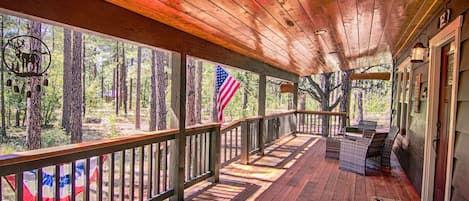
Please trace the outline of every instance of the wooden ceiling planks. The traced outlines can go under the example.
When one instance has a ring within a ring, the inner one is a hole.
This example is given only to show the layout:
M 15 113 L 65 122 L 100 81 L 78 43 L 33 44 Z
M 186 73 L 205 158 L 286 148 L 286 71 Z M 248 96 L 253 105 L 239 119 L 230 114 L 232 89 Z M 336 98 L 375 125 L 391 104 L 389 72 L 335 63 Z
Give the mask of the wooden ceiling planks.
M 415 31 L 413 27 L 422 25 L 421 17 L 428 18 L 428 13 L 435 8 L 435 2 L 442 0 L 425 0 L 421 2 L 417 0 L 320 0 L 314 1 L 304 0 L 158 0 L 106 0 L 112 3 L 174 27 L 242 54 L 299 75 L 309 75 L 315 73 L 365 67 L 392 63 L 392 53 L 398 51 Z

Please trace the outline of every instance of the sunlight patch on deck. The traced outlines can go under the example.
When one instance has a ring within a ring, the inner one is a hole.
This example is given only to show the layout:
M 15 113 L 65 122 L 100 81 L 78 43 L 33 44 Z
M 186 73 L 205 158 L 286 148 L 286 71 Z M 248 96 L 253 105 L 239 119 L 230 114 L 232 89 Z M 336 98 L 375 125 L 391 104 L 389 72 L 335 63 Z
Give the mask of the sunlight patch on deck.
M 214 184 L 207 182 L 202 182 L 186 190 L 185 192 L 187 200 L 253 200 L 273 184 L 280 177 L 312 146 L 320 139 L 316 136 L 310 135 L 297 134 L 297 136 L 287 136 L 278 140 L 273 144 L 265 149 L 264 155 L 251 155 L 249 165 L 242 164 L 237 161 L 221 169 L 220 183 Z

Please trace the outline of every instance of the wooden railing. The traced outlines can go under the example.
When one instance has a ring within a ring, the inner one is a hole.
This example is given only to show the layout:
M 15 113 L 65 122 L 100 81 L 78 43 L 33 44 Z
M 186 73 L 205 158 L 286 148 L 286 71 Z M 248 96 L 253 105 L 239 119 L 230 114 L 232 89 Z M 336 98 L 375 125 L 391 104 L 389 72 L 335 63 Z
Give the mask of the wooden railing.
M 297 132 L 309 134 L 314 134 L 326 136 L 335 136 L 341 133 L 343 128 L 347 125 L 347 113 L 343 112 L 333 112 L 311 111 L 307 111 L 301 110 L 296 112 L 297 114 Z
M 61 197 L 60 184 L 67 181 L 75 181 L 70 183 L 70 192 L 65 192 L 69 195 L 75 195 L 78 183 L 83 182 L 83 187 L 80 200 L 139 200 L 160 200 L 170 197 L 174 192 L 170 178 L 172 166 L 171 161 L 171 152 L 175 137 L 178 133 L 177 128 L 161 131 L 82 143 L 0 156 L 0 176 L 6 176 L 14 181 L 15 192 L 14 200 L 23 200 L 23 196 L 27 196 L 22 184 L 25 178 L 35 184 L 29 186 L 39 190 L 37 200 L 42 200 L 43 194 L 42 189 L 52 190 L 46 193 L 56 198 Z M 209 124 L 203 126 L 186 128 L 186 135 L 187 139 L 185 157 L 190 159 L 186 165 L 188 172 L 185 181 L 185 187 L 189 187 L 201 180 L 214 176 L 215 170 L 211 160 L 217 160 L 212 151 L 216 146 L 219 129 L 219 124 Z M 91 185 L 93 176 L 89 175 L 96 175 L 95 184 Z M 44 184 L 45 179 L 53 178 L 53 180 Z M 82 181 L 74 178 L 83 175 Z M 0 192 L 3 193 L 5 187 L 0 186 Z M 76 196 L 71 196 L 71 200 L 79 199 Z M 44 189 L 43 185 L 50 185 Z M 7 200 L 13 199 L 7 196 Z
M 174 175 L 172 162 L 174 159 L 175 139 L 179 132 L 177 128 L 161 131 L 57 147 L 0 156 L 0 176 L 10 178 L 16 190 L 14 195 L 10 197 L 3 195 L 6 200 L 22 200 L 25 193 L 22 185 L 25 177 L 30 181 L 33 174 L 34 189 L 39 189 L 38 200 L 42 200 L 42 189 L 46 189 L 57 198 L 61 196 L 60 186 L 61 180 L 75 181 L 77 176 L 82 176 L 82 181 L 72 182 L 70 186 L 71 191 L 75 191 L 77 183 L 82 182 L 84 187 L 78 196 L 84 196 L 79 200 L 162 200 L 174 195 L 174 190 L 171 182 Z M 186 128 L 185 135 L 184 189 L 210 177 L 219 178 L 219 168 L 237 160 L 245 164 L 249 163 L 250 154 L 263 154 L 264 147 L 268 146 L 284 136 L 297 133 L 337 135 L 346 122 L 347 118 L 346 113 L 303 111 L 290 111 L 282 113 L 241 119 L 223 126 L 216 123 Z M 53 180 L 47 184 L 49 188 L 43 188 L 43 182 L 46 177 Z M 0 185 L 0 201 L 6 188 Z M 75 195 L 75 192 L 67 192 L 67 195 Z M 326 125 L 321 123 L 323 119 L 327 121 Z M 75 200 L 77 196 L 71 196 L 71 200 Z M 68 174 L 70 178 L 62 178 Z

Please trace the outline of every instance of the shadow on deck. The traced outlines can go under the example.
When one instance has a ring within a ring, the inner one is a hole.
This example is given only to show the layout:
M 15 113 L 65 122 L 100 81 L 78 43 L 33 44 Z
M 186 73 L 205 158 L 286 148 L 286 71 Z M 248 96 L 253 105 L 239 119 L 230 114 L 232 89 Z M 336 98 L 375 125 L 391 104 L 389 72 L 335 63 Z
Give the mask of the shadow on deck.
M 266 148 L 264 156 L 250 156 L 250 165 L 245 165 L 235 162 L 221 169 L 220 183 L 214 184 L 207 182 L 202 182 L 186 190 L 186 200 L 355 200 L 359 201 L 374 200 L 390 201 L 399 200 L 421 200 L 394 156 L 392 172 L 386 173 L 372 169 L 367 169 L 367 177 L 338 169 L 338 160 L 325 159 L 325 139 L 316 136 L 299 134 L 295 137 L 291 136 L 285 137 Z

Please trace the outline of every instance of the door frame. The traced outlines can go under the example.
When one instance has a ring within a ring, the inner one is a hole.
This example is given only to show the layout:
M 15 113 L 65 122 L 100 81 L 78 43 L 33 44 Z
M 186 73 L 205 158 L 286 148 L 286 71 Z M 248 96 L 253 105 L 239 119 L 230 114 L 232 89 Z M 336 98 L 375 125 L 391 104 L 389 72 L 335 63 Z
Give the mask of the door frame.
M 439 99 L 441 59 L 441 47 L 452 40 L 455 40 L 455 47 L 453 71 L 453 85 L 451 93 L 452 99 L 450 105 L 449 137 L 448 144 L 447 167 L 446 173 L 445 192 L 445 200 L 449 200 L 450 197 L 454 148 L 455 126 L 457 103 L 457 98 L 459 75 L 460 51 L 460 35 L 463 17 L 459 16 L 432 38 L 430 39 L 429 44 L 430 57 L 428 75 L 428 82 L 427 109 L 425 134 L 424 157 L 422 184 L 422 193 L 421 200 L 427 201 L 433 199 L 435 168 L 435 160 L 436 154 L 432 146 L 432 141 L 435 137 L 437 133 L 437 126 L 439 106 Z

